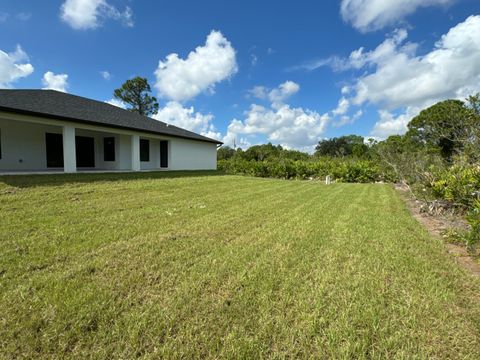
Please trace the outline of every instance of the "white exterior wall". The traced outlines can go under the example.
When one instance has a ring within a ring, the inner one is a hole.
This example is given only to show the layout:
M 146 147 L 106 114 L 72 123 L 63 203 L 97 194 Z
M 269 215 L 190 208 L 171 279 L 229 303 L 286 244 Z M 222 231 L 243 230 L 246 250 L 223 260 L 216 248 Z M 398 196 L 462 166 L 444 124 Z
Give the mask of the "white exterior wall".
M 62 134 L 64 126 L 75 126 L 75 135 L 93 137 L 95 149 L 95 168 L 80 168 L 76 170 L 99 170 L 132 171 L 132 135 L 136 135 L 143 139 L 148 139 L 150 143 L 150 162 L 140 162 L 140 170 L 216 170 L 217 145 L 212 143 L 158 135 L 148 135 L 143 133 L 121 129 L 115 129 L 78 123 L 0 112 L 0 129 L 2 157 L 0 161 L 0 172 L 17 171 L 30 171 L 55 170 L 46 166 L 46 155 L 45 132 Z M 103 151 L 103 137 L 115 137 L 115 162 L 104 162 Z M 167 140 L 169 145 L 168 168 L 160 168 L 160 140 Z
M 217 145 L 213 143 L 196 141 L 192 141 L 185 139 L 176 138 L 169 142 L 169 169 L 174 170 L 215 170 L 217 165 L 216 158 L 217 160 Z
M 62 127 L 58 126 L 41 125 L 37 124 L 26 124 L 22 122 L 0 119 L 1 146 L 2 157 L 0 160 L 0 170 L 47 170 L 46 159 L 45 132 L 62 134 Z
M 117 145 L 117 139 L 118 137 L 118 147 L 119 145 L 118 152 L 115 154 L 119 156 L 118 170 L 131 170 L 132 165 L 131 152 L 131 136 L 127 135 L 118 135 L 116 138 L 116 147 Z

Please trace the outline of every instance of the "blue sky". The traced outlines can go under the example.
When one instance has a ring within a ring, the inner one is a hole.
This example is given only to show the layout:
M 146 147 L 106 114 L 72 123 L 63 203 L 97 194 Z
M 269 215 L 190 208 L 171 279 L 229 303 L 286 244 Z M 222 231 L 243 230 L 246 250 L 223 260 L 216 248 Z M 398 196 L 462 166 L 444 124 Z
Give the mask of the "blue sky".
M 95 0 L 23 1 L 3 0 L 0 5 L 0 88 L 52 88 L 103 101 L 110 101 L 114 89 L 127 79 L 137 75 L 147 77 L 162 109 L 155 118 L 223 140 L 229 145 L 234 141 L 243 147 L 267 141 L 308 151 L 322 138 L 354 133 L 379 138 L 404 131 L 408 121 L 424 107 L 446 98 L 461 98 L 480 90 L 480 2 L 476 0 L 411 0 L 406 4 L 403 0 L 255 1 L 185 1 Z

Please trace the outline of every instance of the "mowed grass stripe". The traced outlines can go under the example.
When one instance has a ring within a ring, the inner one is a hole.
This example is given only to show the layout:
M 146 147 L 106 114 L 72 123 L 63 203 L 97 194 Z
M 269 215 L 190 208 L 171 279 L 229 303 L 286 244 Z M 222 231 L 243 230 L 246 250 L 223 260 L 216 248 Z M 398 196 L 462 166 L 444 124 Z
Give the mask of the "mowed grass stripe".
M 26 188 L 7 194 L 9 220 L 27 213 L 39 222 L 44 214 L 50 214 L 52 220 L 42 234 L 19 221 L 13 227 L 0 229 L 3 249 L 15 253 L 18 243 L 2 240 L 25 234 L 22 245 L 29 251 L 0 261 L 2 269 L 7 268 L 1 277 L 0 318 L 4 327 L 0 328 L 0 351 L 9 357 L 170 358 L 226 357 L 230 358 L 289 357 L 374 358 L 478 358 L 480 330 L 479 283 L 461 270 L 446 254 L 441 242 L 430 237 L 408 213 L 391 186 L 343 184 L 328 186 L 316 183 L 220 176 L 162 179 L 162 177 L 86 182 L 68 187 L 55 178 L 37 187 L 30 180 Z M 56 236 L 61 260 L 43 250 L 43 244 L 32 244 L 38 239 L 48 245 L 46 233 Z M 37 214 L 27 207 L 29 198 L 44 199 L 43 209 Z M 51 264 L 43 269 L 27 268 L 32 259 Z M 63 200 L 64 204 L 45 201 L 44 192 Z M 72 196 L 80 196 L 80 205 L 66 202 Z M 74 233 L 83 226 L 92 226 L 92 232 Z
M 121 261 L 127 259 L 125 258 L 131 257 L 132 249 L 124 249 L 120 244 L 116 244 L 113 246 L 117 246 L 119 250 L 119 258 Z M 138 238 L 133 238 L 125 241 L 131 248 L 141 248 L 142 244 Z M 277 188 L 273 187 L 272 192 L 275 194 L 284 189 L 289 184 L 285 182 L 276 182 Z M 79 259 L 79 265 L 82 269 L 84 268 L 88 269 L 89 267 L 88 262 L 82 261 L 84 259 Z M 69 264 L 65 265 L 70 269 L 67 272 L 67 277 L 71 277 L 73 264 Z M 262 203 L 264 207 L 269 207 L 269 204 L 274 205 L 269 202 L 270 198 L 262 198 L 267 201 Z M 254 209 L 251 209 L 245 213 L 249 216 L 255 215 Z M 188 253 L 195 255 L 195 248 L 190 247 Z M 52 282 L 49 278 L 45 279 L 45 283 L 50 284 L 55 285 L 55 282 Z M 113 278 L 118 278 L 119 274 L 117 273 L 112 275 Z M 260 193 L 258 191 L 254 191 L 252 195 L 257 195 Z M 146 259 L 137 259 L 144 263 Z M 162 254 L 162 258 L 168 256 L 167 254 Z M 130 270 L 136 270 L 134 269 L 127 269 L 130 275 Z M 296 196 L 295 194 L 291 194 L 290 197 Z M 272 184 L 268 185 L 272 188 Z M 80 268 L 80 274 L 82 271 Z M 285 201 L 285 198 L 282 199 Z
M 226 318 L 227 322 L 222 324 L 216 316 L 222 313 L 224 308 L 232 306 L 233 299 L 229 299 L 229 294 L 233 293 L 242 288 L 241 282 L 245 280 L 245 275 L 252 272 L 255 262 L 262 261 L 271 243 L 263 244 L 261 239 L 255 239 L 255 246 L 244 246 L 249 244 L 239 243 L 236 238 L 235 242 L 228 242 L 227 247 L 235 249 L 226 249 L 219 243 L 216 250 L 212 248 L 212 254 L 198 262 L 189 264 L 192 268 L 188 270 L 188 275 L 184 281 L 176 282 L 175 293 L 180 293 L 176 296 L 171 296 L 168 300 L 176 302 L 168 306 L 179 310 L 178 316 L 174 316 L 175 321 L 171 323 L 165 337 L 175 340 L 171 343 L 172 349 L 164 349 L 163 355 L 171 355 L 178 341 L 186 341 L 175 334 L 180 332 L 191 341 L 198 339 L 196 327 L 201 328 L 206 319 L 211 319 L 216 322 L 215 327 L 218 337 L 213 333 L 208 333 L 202 341 L 211 339 L 207 347 L 204 343 L 203 355 L 210 354 L 223 345 L 225 341 L 220 334 L 225 332 L 226 336 L 231 336 L 229 328 L 234 324 L 232 318 Z M 137 314 L 134 319 L 143 318 L 141 322 L 145 327 L 150 328 L 158 324 L 158 315 L 162 312 L 158 310 L 155 323 L 151 323 L 152 314 Z M 285 219 L 292 218 L 291 213 L 299 208 L 305 208 L 310 205 L 302 200 L 305 200 L 297 195 L 298 202 L 293 202 L 297 207 L 282 214 Z M 247 308 L 244 303 L 242 313 L 247 314 L 252 319 L 257 319 L 256 312 L 256 301 L 250 303 Z M 309 194 L 305 198 L 312 202 L 311 192 L 316 188 L 308 186 Z M 192 347 L 199 351 L 203 348 L 201 342 Z M 261 291 L 262 282 L 254 282 L 258 287 L 254 291 Z M 276 226 L 273 229 L 272 234 L 284 231 Z M 251 237 L 252 232 L 241 235 L 242 239 Z M 292 206 L 290 197 L 283 200 Z M 221 261 L 209 263 L 210 258 L 216 259 Z M 180 323 L 184 316 L 187 320 L 186 324 Z M 136 341 L 144 341 L 140 336 Z M 190 356 L 193 354 L 185 353 L 184 356 Z M 245 319 L 239 319 L 243 325 Z M 183 298 L 184 302 L 176 300 Z M 264 232 L 269 229 L 261 228 Z M 257 331 L 256 326 L 251 329 Z M 329 193 L 328 197 L 334 195 Z M 188 328 L 183 328 L 185 324 Z M 140 334 L 144 332 L 140 330 Z
M 14 212 L 15 216 L 4 216 L 1 221 L 0 236 L 3 251 L 6 256 L 2 258 L 13 263 L 16 255 L 23 259 L 26 267 L 46 267 L 45 258 L 52 254 L 54 260 L 58 260 L 69 247 L 92 247 L 92 241 L 99 242 L 101 246 L 117 239 L 128 241 L 141 234 L 161 228 L 161 233 L 166 234 L 169 229 L 160 223 L 178 230 L 178 226 L 168 214 L 173 214 L 176 207 L 189 212 L 183 222 L 190 222 L 207 215 L 211 209 L 198 209 L 199 205 L 221 206 L 231 210 L 232 205 L 221 201 L 221 195 L 229 188 L 218 185 L 205 187 L 208 191 L 198 196 L 198 188 L 188 184 L 177 199 L 171 199 L 170 188 L 158 181 L 154 194 L 164 200 L 160 203 L 155 203 L 156 198 L 143 191 L 139 194 L 135 190 L 123 188 L 122 198 L 113 202 L 111 196 L 100 187 L 98 196 L 83 199 L 79 205 L 72 196 L 79 193 L 78 189 L 64 195 L 59 199 L 52 199 L 52 206 L 56 207 L 63 203 L 67 203 L 64 210 L 54 212 L 52 224 L 45 221 L 45 208 L 25 207 L 25 213 Z M 241 185 L 229 200 L 236 203 L 268 193 L 273 193 L 289 186 L 281 182 L 278 189 L 265 182 L 247 191 Z M 22 246 L 26 243 L 33 254 L 38 249 L 39 259 L 25 257 Z M 34 221 L 40 217 L 42 221 L 32 228 L 26 220 Z M 23 195 L 26 202 L 36 197 Z M 69 219 L 58 226 L 59 219 Z M 123 201 L 123 197 L 130 199 L 131 203 Z M 92 190 L 82 190 L 88 194 L 92 194 Z M 88 222 L 99 224 L 101 226 L 92 226 Z M 76 241 L 71 243 L 71 237 L 75 237 Z M 193 191 L 198 198 L 191 197 Z M 2 208 L 7 210 L 8 206 L 3 204 Z M 16 271 L 19 264 L 15 263 Z M 15 203 L 15 209 L 20 200 Z M 41 264 L 34 264 L 37 260 Z M 149 217 L 150 212 L 154 215 Z

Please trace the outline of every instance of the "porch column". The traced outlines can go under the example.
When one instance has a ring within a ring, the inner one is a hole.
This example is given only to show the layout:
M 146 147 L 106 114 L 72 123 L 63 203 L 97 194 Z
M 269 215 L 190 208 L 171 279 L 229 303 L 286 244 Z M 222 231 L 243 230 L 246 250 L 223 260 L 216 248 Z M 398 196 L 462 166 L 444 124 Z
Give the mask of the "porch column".
M 75 127 L 70 125 L 64 125 L 63 128 L 63 144 L 64 166 L 64 173 L 74 173 L 77 171 L 76 160 L 75 133 Z
M 134 171 L 140 171 L 140 140 L 138 135 L 132 135 L 131 138 L 131 161 L 132 159 L 131 170 Z

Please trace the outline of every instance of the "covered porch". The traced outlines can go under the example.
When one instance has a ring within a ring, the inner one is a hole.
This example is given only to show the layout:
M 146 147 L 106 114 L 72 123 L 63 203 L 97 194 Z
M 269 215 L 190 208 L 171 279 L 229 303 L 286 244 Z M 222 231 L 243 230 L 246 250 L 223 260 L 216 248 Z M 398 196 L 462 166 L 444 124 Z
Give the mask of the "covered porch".
M 165 170 L 170 170 L 170 139 L 126 130 L 101 127 L 91 125 L 36 118 L 26 118 L 18 115 L 18 119 L 0 118 L 0 174 L 31 173 L 54 173 L 144 171 Z

